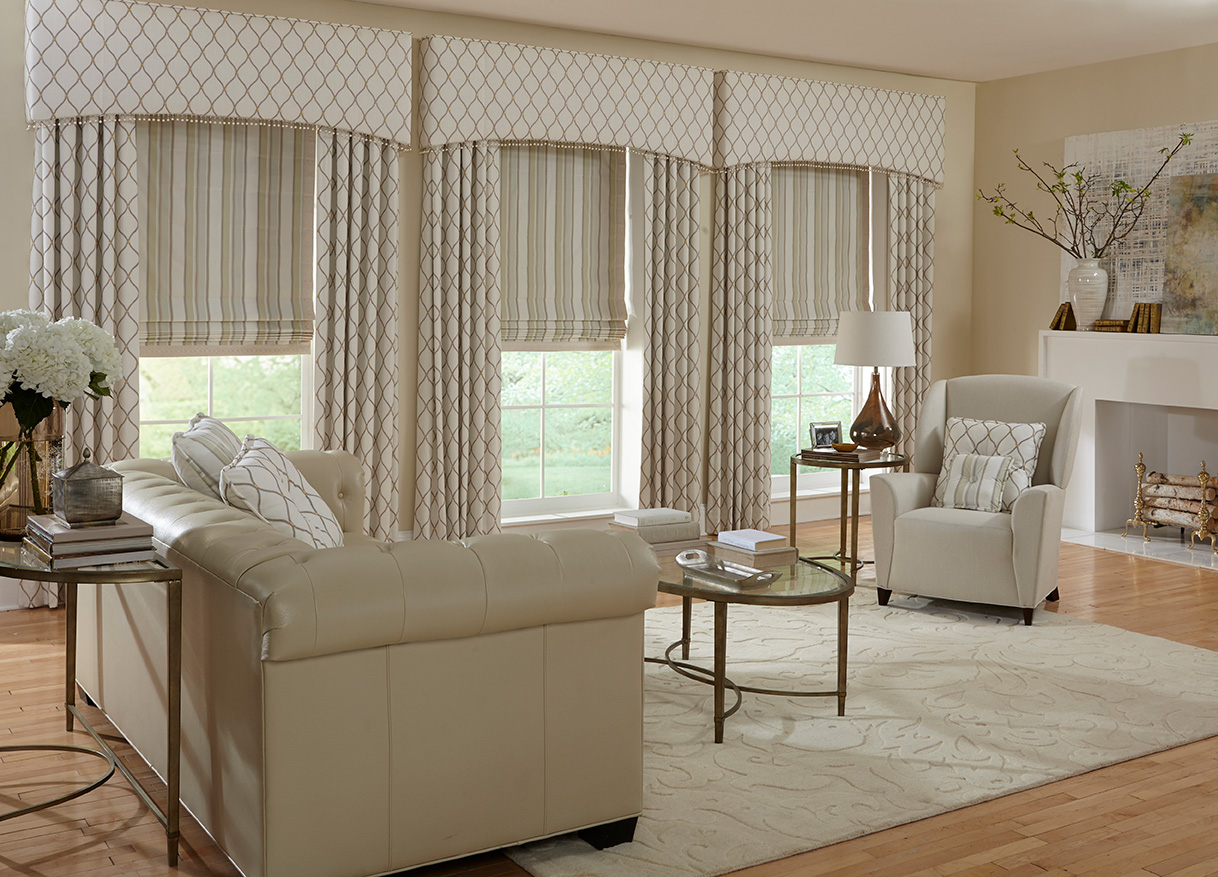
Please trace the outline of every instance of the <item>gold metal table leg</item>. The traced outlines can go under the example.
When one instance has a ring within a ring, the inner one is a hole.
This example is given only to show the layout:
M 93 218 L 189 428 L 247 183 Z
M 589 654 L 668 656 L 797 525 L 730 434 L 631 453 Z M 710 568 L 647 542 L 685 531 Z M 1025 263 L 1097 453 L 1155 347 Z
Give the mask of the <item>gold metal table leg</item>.
M 682 660 L 688 660 L 689 656 L 691 637 L 691 625 L 692 597 L 682 596 L 682 636 L 681 640 L 682 646 Z
M 837 687 L 838 715 L 844 717 L 847 688 L 848 623 L 848 597 L 843 597 L 838 603 L 838 672 Z
M 71 733 L 74 729 L 73 710 L 76 702 L 75 683 L 77 636 L 77 584 L 70 582 L 65 584 L 65 609 L 66 637 L 65 660 L 65 712 L 66 730 Z
M 725 718 L 724 712 L 725 702 L 726 652 L 727 617 L 727 603 L 716 601 L 714 605 L 714 651 L 713 655 L 714 677 L 714 696 L 713 694 L 715 743 L 722 743 Z
M 796 555 L 798 558 L 798 551 L 796 539 L 796 530 L 797 508 L 796 492 L 798 476 L 798 466 L 793 457 L 790 463 L 789 513 L 789 539 L 791 546 L 796 548 Z
M 857 583 L 857 571 L 861 565 L 858 552 L 858 539 L 860 504 L 860 470 L 854 469 L 852 473 L 852 491 L 851 532 L 850 568 L 849 575 L 852 583 Z M 843 469 L 843 481 L 847 472 Z M 843 527 L 845 517 L 843 513 Z
M 182 582 L 180 578 L 167 583 L 168 599 L 168 713 L 167 719 L 168 731 L 167 805 L 166 822 L 168 864 L 172 867 L 177 866 L 180 836 L 180 809 L 181 675 L 182 607 Z

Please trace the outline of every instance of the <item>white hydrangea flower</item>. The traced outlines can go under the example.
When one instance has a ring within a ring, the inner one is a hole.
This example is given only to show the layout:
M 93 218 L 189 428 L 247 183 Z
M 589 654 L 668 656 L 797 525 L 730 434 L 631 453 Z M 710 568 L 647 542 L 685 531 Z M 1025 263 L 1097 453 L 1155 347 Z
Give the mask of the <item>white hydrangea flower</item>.
M 44 325 L 19 325 L 7 334 L 5 356 L 13 372 L 12 382 L 62 403 L 67 404 L 84 394 L 89 386 L 92 370 L 92 362 L 77 342 L 72 330 L 61 325 L 48 323 Z
M 12 310 L 0 312 L 0 334 L 5 336 L 14 329 L 23 326 L 33 326 L 42 327 L 50 324 L 50 319 L 45 315 L 39 312 L 28 310 Z
M 109 333 L 89 321 L 77 318 L 65 318 L 55 323 L 68 331 L 91 362 L 91 371 L 100 373 L 104 376 L 99 382 L 102 387 L 110 386 L 120 373 L 121 365 L 121 358 L 114 339 Z

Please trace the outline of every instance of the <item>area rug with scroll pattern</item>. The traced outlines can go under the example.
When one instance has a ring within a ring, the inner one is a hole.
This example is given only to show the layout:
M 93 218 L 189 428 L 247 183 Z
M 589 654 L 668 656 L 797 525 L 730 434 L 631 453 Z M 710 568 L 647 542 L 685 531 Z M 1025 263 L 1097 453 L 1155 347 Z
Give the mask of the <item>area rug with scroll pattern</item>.
M 1054 781 L 1218 734 L 1218 653 L 1047 612 L 1038 612 L 1033 627 L 1023 626 L 1015 610 L 990 615 L 976 607 L 910 598 L 879 608 L 872 592 L 861 591 L 851 603 L 847 716 L 838 718 L 834 698 L 796 698 L 745 694 L 741 709 L 727 720 L 723 745 L 712 743 L 710 688 L 653 663 L 645 665 L 645 805 L 633 842 L 599 852 L 571 835 L 512 848 L 507 854 L 536 877 L 712 877 Z M 728 675 L 743 684 L 776 688 L 833 688 L 836 617 L 834 607 L 779 608 L 734 605 L 729 608 Z M 647 612 L 647 654 L 657 656 L 680 634 L 680 608 L 668 607 Z M 712 611 L 707 603 L 695 605 L 692 660 L 710 665 Z

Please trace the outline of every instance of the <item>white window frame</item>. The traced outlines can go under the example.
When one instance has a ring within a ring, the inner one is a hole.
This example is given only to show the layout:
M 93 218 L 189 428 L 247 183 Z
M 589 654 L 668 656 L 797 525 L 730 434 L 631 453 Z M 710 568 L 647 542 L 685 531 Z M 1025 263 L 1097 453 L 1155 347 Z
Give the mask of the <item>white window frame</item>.
M 314 377 L 314 361 L 312 353 L 290 353 L 286 354 L 252 354 L 257 355 L 295 355 L 301 357 L 301 406 L 299 415 L 254 415 L 219 418 L 228 425 L 237 425 L 243 422 L 253 422 L 279 420 L 299 420 L 301 425 L 301 450 L 314 449 L 316 432 L 313 427 Z M 217 353 L 200 356 L 155 356 L 148 359 L 200 359 L 206 361 L 207 383 L 204 413 L 209 416 L 213 416 L 215 397 L 213 362 L 218 357 L 237 355 L 245 356 L 250 354 Z M 141 416 L 138 427 L 142 430 L 145 426 L 181 425 L 186 430 L 190 419 L 146 419 Z M 234 432 L 242 436 L 241 430 L 234 428 Z
M 501 411 L 520 410 L 540 410 L 541 437 L 541 476 L 540 487 L 543 497 L 501 500 L 501 519 L 567 514 L 624 507 L 621 488 L 622 458 L 622 432 L 623 424 L 621 398 L 622 376 L 622 352 L 612 350 L 611 383 L 611 401 L 607 403 L 546 403 L 547 384 L 544 358 L 548 353 L 563 352 L 557 349 L 518 351 L 540 354 L 543 358 L 541 385 L 541 402 L 537 404 L 501 405 Z M 610 491 L 598 493 L 545 497 L 545 413 L 547 409 L 594 408 L 608 408 L 611 414 Z

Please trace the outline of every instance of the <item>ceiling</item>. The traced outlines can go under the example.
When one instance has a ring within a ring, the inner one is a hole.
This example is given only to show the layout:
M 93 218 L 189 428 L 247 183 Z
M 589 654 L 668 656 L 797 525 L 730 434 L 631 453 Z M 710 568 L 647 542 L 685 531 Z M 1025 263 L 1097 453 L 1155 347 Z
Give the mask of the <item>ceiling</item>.
M 978 82 L 1218 42 L 1218 0 L 375 0 L 383 4 L 524 22 L 943 78 Z

